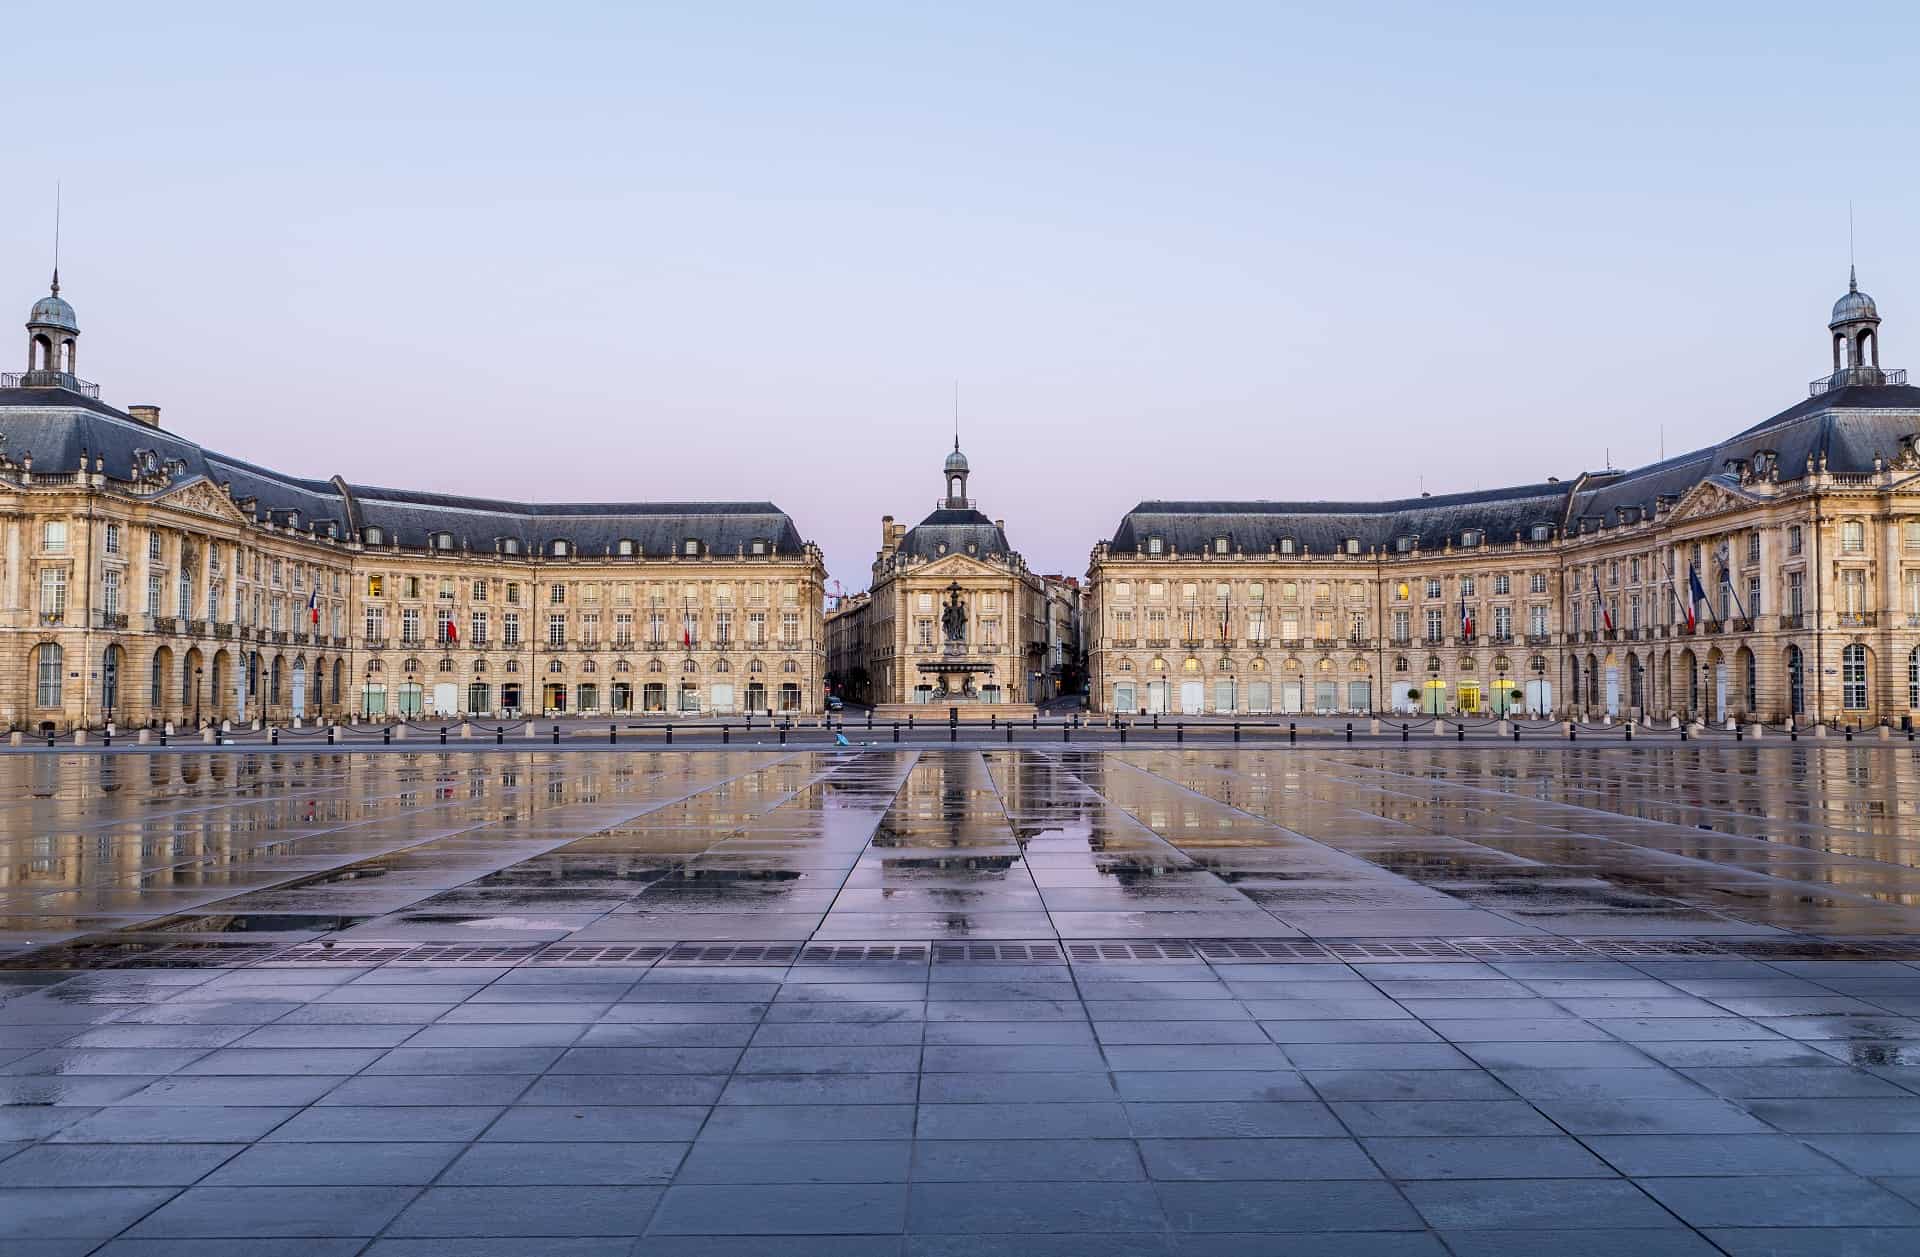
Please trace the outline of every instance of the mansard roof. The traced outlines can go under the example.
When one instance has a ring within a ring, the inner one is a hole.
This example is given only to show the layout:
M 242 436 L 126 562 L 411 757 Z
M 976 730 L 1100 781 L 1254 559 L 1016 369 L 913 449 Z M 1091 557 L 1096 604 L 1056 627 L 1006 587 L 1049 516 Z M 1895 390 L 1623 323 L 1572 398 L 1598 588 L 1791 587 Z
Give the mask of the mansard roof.
M 35 472 L 78 471 L 82 457 L 102 459 L 108 475 L 130 479 L 136 450 L 150 450 L 184 465 L 182 476 L 201 475 L 213 483 L 228 485 L 235 500 L 251 505 L 256 520 L 285 520 L 285 512 L 297 512 L 301 526 L 334 524 L 343 540 L 370 526 L 382 528 L 384 542 L 424 549 L 434 533 L 450 534 L 454 549 L 493 553 L 502 539 L 515 539 L 526 553 L 539 551 L 555 540 L 565 540 L 576 553 L 590 557 L 611 551 L 619 541 L 632 540 L 646 556 L 676 553 L 682 541 L 694 538 L 711 554 L 729 555 L 748 550 L 755 541 L 765 542 L 777 554 L 799 555 L 806 546 L 790 518 L 771 502 L 605 503 L 541 503 L 412 491 L 293 476 L 212 451 L 169 432 L 148 426 L 108 405 L 66 389 L 6 388 L 0 390 L 0 451 L 17 460 L 31 453 Z
M 1003 530 L 978 509 L 943 507 L 934 511 L 904 535 L 897 552 L 916 559 L 930 560 L 954 553 L 967 554 L 979 558 L 1006 558 L 1013 553 Z
M 1717 444 L 1627 471 L 1606 471 L 1537 484 L 1421 498 L 1378 501 L 1292 501 L 1288 502 L 1142 501 L 1122 518 L 1108 545 L 1117 552 L 1135 551 L 1156 535 L 1169 547 L 1188 554 L 1210 548 L 1216 538 L 1227 537 L 1232 549 L 1263 554 L 1287 537 L 1311 553 L 1328 554 L 1355 537 L 1363 547 L 1391 550 L 1401 537 L 1414 537 L 1423 551 L 1459 543 L 1464 532 L 1478 530 L 1491 542 L 1510 541 L 1536 524 L 1576 530 L 1584 517 L 1612 525 L 1635 513 L 1652 518 L 1662 497 L 1674 500 L 1698 483 L 1725 472 L 1733 459 L 1752 465 L 1758 455 L 1770 452 L 1782 483 L 1805 477 L 1809 464 L 1838 474 L 1873 472 L 1876 459 L 1892 461 L 1903 438 L 1920 434 L 1920 388 L 1898 385 L 1854 385 L 1821 392 Z

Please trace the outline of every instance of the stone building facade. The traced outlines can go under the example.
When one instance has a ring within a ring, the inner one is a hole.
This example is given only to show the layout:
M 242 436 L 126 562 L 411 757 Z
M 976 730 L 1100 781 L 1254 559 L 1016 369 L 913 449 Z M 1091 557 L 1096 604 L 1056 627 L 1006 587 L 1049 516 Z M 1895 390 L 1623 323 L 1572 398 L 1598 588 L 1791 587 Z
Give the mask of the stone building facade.
M 28 322 L 29 370 L 0 380 L 0 723 L 27 731 L 206 720 L 287 722 L 368 718 L 581 714 L 607 717 L 820 711 L 824 694 L 823 558 L 771 502 L 544 504 L 429 494 L 289 476 L 207 450 L 160 428 L 158 407 L 113 408 L 73 372 L 79 323 L 56 288 L 34 306 Z
M 934 704 L 941 707 L 1024 706 L 1046 698 L 1047 598 L 1043 583 L 1008 542 L 1003 523 L 981 513 L 967 494 L 970 467 L 957 442 L 943 464 L 944 496 L 934 511 L 911 529 L 885 516 L 867 599 L 851 602 L 835 619 L 844 641 L 858 646 L 846 654 L 843 672 L 864 674 L 870 698 L 877 706 Z
M 1505 489 L 1383 502 L 1141 502 L 1092 553 L 1087 600 L 1091 703 L 1096 710 L 1208 713 L 1377 712 L 1522 713 L 1896 723 L 1920 711 L 1920 392 L 1879 362 L 1879 312 L 1851 281 L 1828 323 L 1832 370 L 1811 385 L 1808 398 L 1715 445 L 1630 471 L 1610 470 Z

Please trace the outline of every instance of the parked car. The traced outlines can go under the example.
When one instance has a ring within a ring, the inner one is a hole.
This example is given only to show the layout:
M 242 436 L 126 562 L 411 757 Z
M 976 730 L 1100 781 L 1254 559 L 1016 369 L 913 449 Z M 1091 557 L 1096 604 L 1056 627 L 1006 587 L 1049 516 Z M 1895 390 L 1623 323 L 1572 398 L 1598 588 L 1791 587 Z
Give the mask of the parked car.
M 825 701 L 826 710 L 835 712 L 844 710 L 844 703 L 841 697 L 834 695 L 828 695 Z

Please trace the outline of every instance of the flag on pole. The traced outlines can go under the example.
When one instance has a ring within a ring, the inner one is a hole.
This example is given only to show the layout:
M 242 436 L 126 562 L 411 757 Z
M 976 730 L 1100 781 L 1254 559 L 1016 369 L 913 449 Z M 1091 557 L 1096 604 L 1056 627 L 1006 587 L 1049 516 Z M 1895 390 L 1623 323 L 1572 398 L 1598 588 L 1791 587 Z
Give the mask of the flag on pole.
M 1699 603 L 1709 601 L 1699 578 L 1698 570 L 1690 563 L 1688 580 L 1689 590 L 1689 598 L 1686 610 L 1689 631 L 1693 630 L 1697 624 L 1695 608 Z
M 1473 620 L 1463 593 L 1461 597 L 1460 608 L 1460 617 L 1461 633 L 1463 640 L 1472 638 L 1474 631 Z
M 310 592 L 308 609 L 310 616 L 310 622 L 316 625 L 319 623 L 319 616 L 317 606 L 317 587 Z
M 1598 572 L 1597 565 L 1590 570 L 1595 602 L 1601 613 L 1605 629 L 1609 632 L 1613 630 L 1614 626 L 1610 610 L 1607 603 L 1601 595 L 1600 585 L 1598 581 Z
M 1721 579 L 1731 598 L 1734 606 L 1739 613 L 1741 619 L 1749 618 L 1748 613 L 1734 583 L 1727 546 L 1722 545 L 1717 555 L 1721 569 Z

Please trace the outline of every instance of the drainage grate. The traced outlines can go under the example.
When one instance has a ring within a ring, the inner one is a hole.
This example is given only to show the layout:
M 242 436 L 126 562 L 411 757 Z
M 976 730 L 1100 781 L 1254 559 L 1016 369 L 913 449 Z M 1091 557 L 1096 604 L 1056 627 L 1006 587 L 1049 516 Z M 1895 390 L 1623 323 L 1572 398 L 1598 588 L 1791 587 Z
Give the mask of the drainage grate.
M 538 946 L 524 945 L 450 944 L 446 945 L 386 944 L 327 946 L 307 944 L 291 948 L 272 958 L 275 964 L 472 964 L 511 965 L 532 959 L 539 951 Z
M 739 943 L 735 944 L 679 944 L 660 960 L 661 965 L 789 965 L 797 959 L 801 949 L 798 943 Z
M 1603 958 L 1591 948 L 1580 943 L 1565 939 L 1528 937 L 1489 937 L 1451 940 L 1452 946 L 1472 957 L 1483 959 L 1519 959 L 1552 958 L 1597 960 Z
M 807 946 L 801 957 L 801 963 L 827 963 L 900 962 L 925 963 L 928 959 L 928 947 L 922 944 L 817 944 Z
M 1065 958 L 1058 944 L 1050 942 L 1019 943 L 965 942 L 941 942 L 933 945 L 933 959 L 937 962 L 1055 964 L 1063 963 Z
M 1326 940 L 1325 945 L 1333 956 L 1343 960 L 1410 960 L 1461 961 L 1473 958 L 1441 939 Z
M 1605 957 L 1647 958 L 1724 957 L 1732 954 L 1726 945 L 1714 940 L 1678 938 L 1587 938 L 1574 940 Z
M 553 945 L 538 953 L 529 963 L 538 966 L 590 966 L 597 965 L 626 966 L 649 965 L 659 960 L 667 954 L 669 946 L 665 944 L 642 944 L 638 945 Z
M 282 944 L 160 941 L 144 939 L 120 939 L 109 941 L 79 942 L 55 948 L 39 950 L 9 958 L 0 969 L 59 969 L 240 967 L 272 958 L 284 948 Z
M 1176 940 L 1072 942 L 1066 944 L 1069 957 L 1075 961 L 1176 961 L 1198 959 L 1197 954 L 1188 942 Z
M 1208 939 L 1194 941 L 1193 945 L 1201 956 L 1210 961 L 1323 961 L 1333 957 L 1326 946 L 1311 941 L 1283 939 Z

